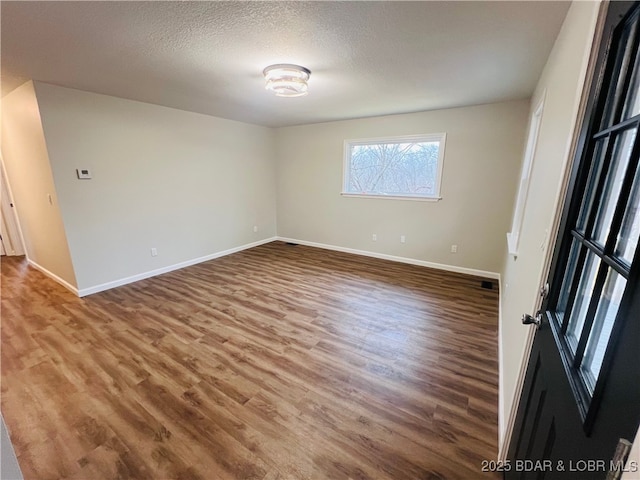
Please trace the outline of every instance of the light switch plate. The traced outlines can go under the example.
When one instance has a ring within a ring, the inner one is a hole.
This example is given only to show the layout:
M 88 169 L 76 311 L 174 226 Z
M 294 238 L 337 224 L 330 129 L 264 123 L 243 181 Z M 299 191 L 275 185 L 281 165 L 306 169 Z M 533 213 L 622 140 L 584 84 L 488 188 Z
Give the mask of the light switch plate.
M 90 179 L 92 178 L 91 173 L 89 169 L 76 169 L 78 179 Z

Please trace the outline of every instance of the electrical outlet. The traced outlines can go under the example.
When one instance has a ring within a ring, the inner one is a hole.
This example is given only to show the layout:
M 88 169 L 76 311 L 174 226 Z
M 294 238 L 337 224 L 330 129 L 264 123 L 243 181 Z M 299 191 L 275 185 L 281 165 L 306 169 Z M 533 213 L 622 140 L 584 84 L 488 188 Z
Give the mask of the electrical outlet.
M 151 256 L 155 257 L 156 256 L 158 255 L 157 250 L 155 247 L 152 247 L 151 250 Z
M 254 234 L 256 232 L 258 232 L 258 226 L 254 226 L 253 229 Z
M 372 241 L 377 241 L 377 234 L 373 233 L 375 234 L 372 234 Z
M 400 242 L 402 243 L 406 243 L 406 237 L 405 235 L 401 235 L 400 238 Z
M 458 249 L 458 245 L 454 244 L 452 245 L 451 246 L 451 250 L 450 248 L 451 253 L 457 253 Z
M 78 179 L 90 179 L 92 178 L 91 171 L 88 169 L 76 169 L 76 171 Z

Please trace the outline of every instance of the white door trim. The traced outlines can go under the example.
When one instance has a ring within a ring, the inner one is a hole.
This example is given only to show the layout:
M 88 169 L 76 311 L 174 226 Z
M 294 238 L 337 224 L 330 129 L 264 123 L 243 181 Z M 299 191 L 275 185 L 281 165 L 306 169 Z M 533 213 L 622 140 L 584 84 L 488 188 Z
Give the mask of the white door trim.
M 567 144 L 560 180 L 556 192 L 554 214 L 547 231 L 544 262 L 540 271 L 539 284 L 541 289 L 547 282 L 553 257 L 553 247 L 556 242 L 559 230 L 561 218 L 577 147 L 583 119 L 584 119 L 589 95 L 589 88 L 593 79 L 599 46 L 603 32 L 609 1 L 603 1 L 600 5 L 600 9 L 591 29 L 593 33 L 591 48 L 585 53 L 581 75 L 582 82 L 582 93 L 576 100 L 574 107 L 574 119 Z M 521 395 L 532 346 L 536 331 L 535 327 L 529 327 L 521 362 L 511 409 L 505 425 L 505 434 L 499 446 L 498 459 L 503 461 L 507 459 L 508 450 L 514 428 Z M 543 302 L 537 291 L 534 312 L 540 309 Z
M 25 255 L 24 241 L 17 214 L 3 159 L 1 152 L 0 154 L 0 205 L 2 221 L 1 224 L 1 233 L 6 254 L 10 256 L 15 255 Z

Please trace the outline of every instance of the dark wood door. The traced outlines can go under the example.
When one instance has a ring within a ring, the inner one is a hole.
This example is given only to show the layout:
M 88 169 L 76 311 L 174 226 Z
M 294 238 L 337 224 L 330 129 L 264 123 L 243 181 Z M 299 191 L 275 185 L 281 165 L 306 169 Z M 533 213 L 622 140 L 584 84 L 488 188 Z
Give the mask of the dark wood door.
M 621 463 L 612 462 L 621 439 L 633 440 L 640 421 L 640 252 L 637 247 L 640 234 L 640 134 L 640 7 L 637 3 L 612 2 L 609 7 L 582 129 L 549 277 L 549 291 L 538 317 L 540 322 L 531 353 L 508 455 L 506 479 L 548 478 L 595 479 L 613 478 Z

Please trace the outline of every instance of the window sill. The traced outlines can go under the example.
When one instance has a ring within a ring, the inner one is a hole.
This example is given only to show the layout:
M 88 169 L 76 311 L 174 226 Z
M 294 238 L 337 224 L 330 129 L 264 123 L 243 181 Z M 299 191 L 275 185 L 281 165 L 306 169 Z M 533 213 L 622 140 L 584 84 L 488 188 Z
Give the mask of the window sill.
M 380 195 L 360 194 L 340 192 L 343 197 L 358 198 L 382 199 L 399 200 L 419 201 L 424 202 L 437 202 L 443 199 L 440 197 L 417 197 L 411 196 L 389 195 Z

